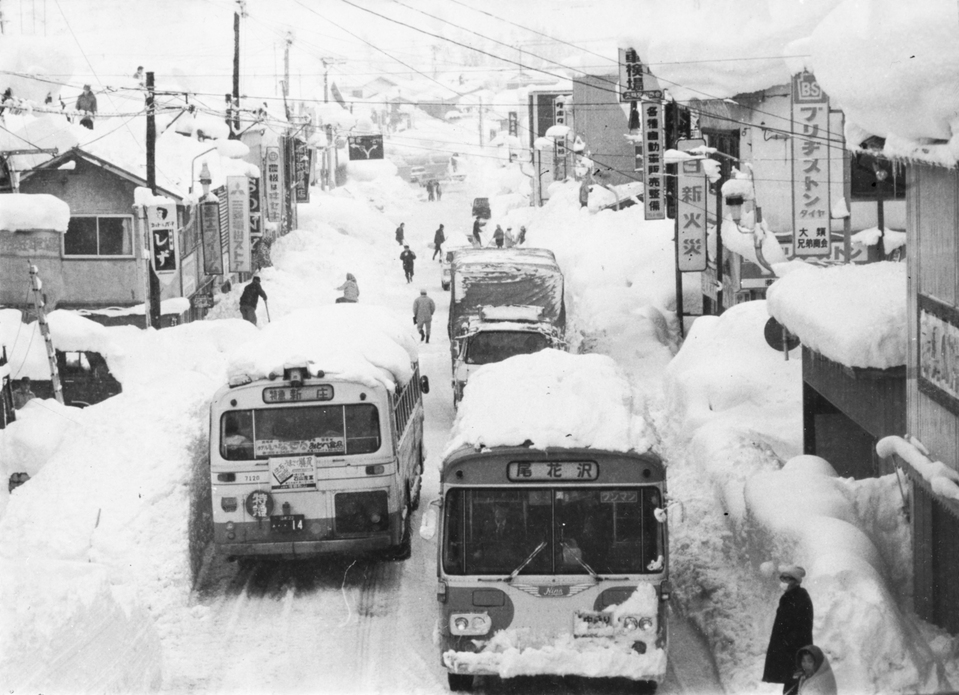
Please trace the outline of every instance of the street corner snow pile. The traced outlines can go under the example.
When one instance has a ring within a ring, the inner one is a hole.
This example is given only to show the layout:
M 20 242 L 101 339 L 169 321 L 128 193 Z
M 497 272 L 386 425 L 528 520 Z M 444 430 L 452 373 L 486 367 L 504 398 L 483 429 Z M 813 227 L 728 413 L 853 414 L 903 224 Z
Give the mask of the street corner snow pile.
M 666 369 L 666 407 L 680 424 L 680 431 L 687 433 L 706 461 L 712 459 L 711 450 L 721 442 L 714 439 L 714 435 L 723 440 L 742 433 L 761 434 L 764 440 L 777 446 L 783 456 L 802 451 L 802 370 L 797 350 L 787 362 L 782 353 L 771 348 L 764 339 L 764 328 L 769 319 L 765 301 L 752 301 L 731 307 L 719 317 L 706 316 L 696 319 L 680 351 Z
M 935 659 L 916 637 L 912 619 L 898 611 L 896 593 L 901 598 L 908 596 L 909 528 L 896 475 L 857 481 L 838 477 L 830 464 L 820 457 L 804 455 L 789 460 L 780 471 L 757 473 L 746 482 L 745 493 L 750 532 L 745 535 L 750 556 L 769 558 L 760 569 L 770 577 L 786 564 L 800 564 L 808 571 L 802 585 L 809 591 L 814 607 L 814 640 L 829 657 L 841 692 L 939 692 L 949 684 L 938 681 Z
M 529 441 L 534 448 L 561 447 L 588 447 L 618 451 L 647 451 L 651 445 L 651 435 L 643 414 L 645 405 L 614 360 L 602 354 L 576 355 L 552 349 L 548 349 L 529 355 L 519 355 L 500 362 L 483 366 L 469 379 L 444 456 L 463 445 L 473 447 L 520 446 Z M 523 403 L 521 413 L 503 406 L 510 403 Z
M 0 471 L 2 475 L 0 490 L 0 517 L 6 508 L 9 494 L 6 482 L 13 473 L 26 472 L 32 479 L 65 440 L 76 434 L 81 427 L 82 418 L 80 409 L 63 405 L 52 399 L 30 399 L 17 413 L 17 419 L 0 432 Z
M 229 373 L 231 378 L 245 376 L 255 379 L 283 373 L 284 367 L 308 366 L 312 375 L 321 371 L 329 378 L 355 379 L 372 387 L 382 385 L 392 392 L 397 382 L 404 385 L 412 376 L 411 364 L 417 359 L 418 349 L 410 328 L 391 311 L 379 306 L 343 303 L 312 309 L 299 310 L 265 326 L 252 340 L 241 346 L 229 357 Z
M 50 194 L 8 194 L 0 196 L 0 232 L 9 232 L 39 230 L 47 230 L 66 233 L 71 211 L 67 203 Z
M 16 563 L 0 560 L 0 625 L 7 626 L 0 631 L 0 678 L 6 692 L 95 693 L 142 693 L 158 691 L 162 683 L 162 653 L 160 640 L 153 623 L 143 609 L 126 598 L 122 589 L 113 589 L 110 577 L 102 566 L 83 562 L 38 560 Z
M 340 188 L 331 193 L 312 196 L 310 204 L 299 204 L 298 209 L 298 220 L 300 229 L 320 233 L 329 238 L 329 228 L 348 236 L 375 246 L 386 247 L 384 242 L 392 240 L 392 235 L 396 225 L 371 203 L 369 195 L 358 188 L 353 190 Z
M 860 265 L 851 264 L 826 268 L 811 267 L 794 270 L 775 282 L 767 291 L 769 314 L 799 338 L 804 346 L 843 366 L 885 369 L 905 364 L 907 335 L 906 310 L 906 263 L 880 262 Z

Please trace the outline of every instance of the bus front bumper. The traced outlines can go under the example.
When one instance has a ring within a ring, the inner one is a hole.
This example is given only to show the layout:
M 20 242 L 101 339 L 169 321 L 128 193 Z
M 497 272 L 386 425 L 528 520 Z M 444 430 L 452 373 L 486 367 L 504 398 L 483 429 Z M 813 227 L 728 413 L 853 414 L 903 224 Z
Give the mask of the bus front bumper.
M 390 534 L 386 533 L 378 536 L 358 538 L 320 540 L 316 541 L 287 541 L 244 543 L 217 543 L 215 547 L 217 555 L 232 556 L 279 556 L 287 558 L 303 557 L 327 554 L 352 554 L 384 550 L 392 546 Z
M 665 678 L 667 661 L 666 651 L 651 644 L 634 647 L 635 641 L 597 638 L 575 638 L 571 635 L 563 635 L 544 643 L 524 645 L 522 640 L 506 634 L 508 630 L 497 634 L 491 641 L 475 640 L 476 652 L 449 650 L 442 654 L 443 664 L 450 673 L 466 675 L 490 675 L 506 678 L 521 676 L 551 675 L 612 678 L 625 678 L 638 681 L 662 682 Z

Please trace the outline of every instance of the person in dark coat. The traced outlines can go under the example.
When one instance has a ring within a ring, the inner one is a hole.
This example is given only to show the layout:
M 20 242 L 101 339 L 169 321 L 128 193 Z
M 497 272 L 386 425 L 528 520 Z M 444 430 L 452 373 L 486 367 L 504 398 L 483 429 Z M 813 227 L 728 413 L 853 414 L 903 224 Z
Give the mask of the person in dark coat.
M 241 295 L 240 302 L 241 317 L 257 326 L 256 310 L 259 297 L 262 297 L 266 301 L 267 295 L 261 286 L 259 276 L 254 276 L 251 281 L 244 289 Z
M 526 234 L 526 230 L 525 226 L 520 226 L 520 230 L 515 243 L 518 245 L 525 243 Z
M 481 228 L 480 218 L 476 217 L 474 221 L 472 233 L 472 239 L 474 247 L 482 247 L 482 242 L 480 234 Z
M 93 119 L 97 112 L 97 101 L 96 97 L 93 93 L 89 84 L 83 85 L 83 91 L 76 101 L 76 110 L 81 112 L 81 117 L 80 124 L 90 129 L 93 129 Z
M 434 235 L 434 249 L 433 260 L 437 260 L 437 256 L 440 263 L 442 261 L 442 245 L 445 241 L 444 225 L 440 224 Z
M 428 201 L 434 201 L 434 184 L 432 180 L 428 180 L 425 185 L 428 195 Z
M 804 568 L 794 565 L 780 566 L 780 582 L 784 592 L 780 599 L 766 655 L 762 680 L 764 682 L 784 684 L 783 693 L 795 692 L 798 685 L 798 678 L 796 674 L 796 660 L 798 651 L 805 646 L 813 644 L 812 632 L 813 624 L 813 606 L 807 591 L 800 586 L 805 574 Z
M 399 257 L 402 262 L 403 267 L 407 282 L 408 283 L 412 282 L 414 271 L 414 261 L 416 257 L 414 253 L 410 249 L 408 245 L 404 245 L 404 250 Z
M 493 235 L 494 242 L 498 248 L 502 248 L 504 244 L 505 234 L 500 225 L 497 225 Z
M 396 230 L 395 235 L 396 240 L 398 244 L 402 246 L 404 243 L 405 230 L 404 227 L 405 223 L 400 223 Z
M 420 296 L 413 302 L 413 319 L 418 329 L 421 338 L 421 342 L 429 343 L 431 331 L 431 323 L 432 317 L 435 311 L 435 303 L 432 298 L 428 297 L 426 289 L 421 289 Z

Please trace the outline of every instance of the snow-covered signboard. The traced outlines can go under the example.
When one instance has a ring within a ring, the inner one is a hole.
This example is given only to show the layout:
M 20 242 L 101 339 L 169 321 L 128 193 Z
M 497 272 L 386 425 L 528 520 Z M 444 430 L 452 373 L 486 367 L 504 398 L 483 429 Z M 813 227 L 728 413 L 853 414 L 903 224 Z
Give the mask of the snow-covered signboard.
M 265 192 L 267 221 L 276 222 L 280 220 L 282 202 L 281 181 L 281 162 L 280 149 L 276 147 L 267 147 L 265 156 L 264 169 L 266 173 L 265 182 Z
M 373 135 L 354 135 L 348 136 L 349 152 L 349 159 L 352 161 L 361 160 L 384 159 L 384 152 L 383 137 L 380 133 Z
M 219 206 L 218 202 L 205 202 L 200 205 L 200 224 L 204 269 L 205 275 L 218 275 L 223 274 L 222 250 L 220 232 Z
M 811 73 L 804 72 L 793 77 L 792 86 L 793 223 L 794 249 L 795 256 L 818 257 L 827 257 L 831 254 L 830 239 L 829 164 L 830 151 L 829 134 L 829 109 L 828 98 Z
M 148 205 L 146 209 L 147 213 L 147 221 L 150 237 L 151 265 L 157 276 L 163 284 L 170 284 L 177 269 L 176 205 L 172 203 L 165 204 Z
M 666 210 L 664 180 L 664 165 L 663 160 L 665 131 L 664 133 L 663 106 L 661 102 L 643 101 L 641 108 L 641 125 L 643 136 L 645 192 L 644 196 L 646 220 L 658 220 L 665 219 Z
M 689 159 L 678 162 L 678 209 L 677 220 L 678 267 L 681 272 L 700 272 L 705 270 L 707 265 L 706 250 L 706 179 L 701 160 Z M 678 144 L 678 150 L 686 151 L 705 146 L 705 139 L 681 139 Z
M 227 214 L 229 258 L 229 268 L 231 272 L 252 272 L 250 233 L 249 226 L 249 185 L 246 176 L 228 176 L 227 181 Z

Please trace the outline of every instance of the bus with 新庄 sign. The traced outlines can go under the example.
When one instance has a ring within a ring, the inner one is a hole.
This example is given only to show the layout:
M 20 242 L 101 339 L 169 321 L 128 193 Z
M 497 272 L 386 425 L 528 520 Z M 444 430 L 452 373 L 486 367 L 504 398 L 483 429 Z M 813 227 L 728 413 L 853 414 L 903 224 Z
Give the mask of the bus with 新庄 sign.
M 210 411 L 210 465 L 214 547 L 217 553 L 230 557 L 259 556 L 303 557 L 321 554 L 383 551 L 393 559 L 409 557 L 411 517 L 419 502 L 424 456 L 422 395 L 429 390 L 428 379 L 419 374 L 415 345 L 406 326 L 376 307 L 337 304 L 331 307 L 297 313 L 266 325 L 255 343 L 232 369 L 231 381 L 215 394 Z M 361 354 L 352 346 L 365 345 Z M 331 366 L 325 371 L 320 360 Z
M 513 357 L 478 371 L 464 397 L 440 470 L 440 497 L 425 518 L 421 534 L 438 536 L 438 628 L 441 658 L 452 691 L 471 690 L 474 676 L 563 675 L 618 677 L 655 684 L 665 679 L 667 653 L 668 551 L 665 465 L 643 439 L 630 408 L 629 385 L 610 358 L 599 355 L 574 355 L 549 349 L 537 353 Z M 508 407 L 521 392 L 523 408 Z M 565 407 L 544 410 L 547 403 L 562 403 Z

